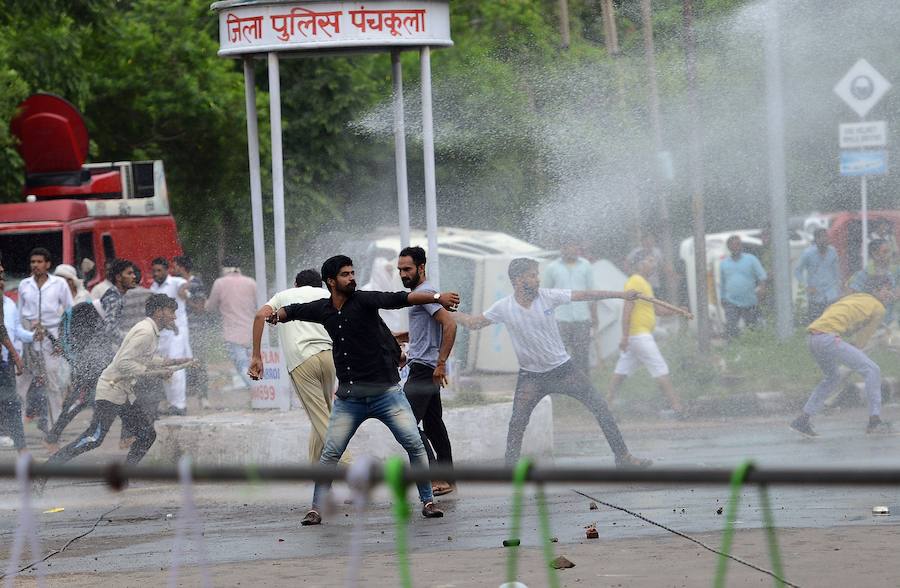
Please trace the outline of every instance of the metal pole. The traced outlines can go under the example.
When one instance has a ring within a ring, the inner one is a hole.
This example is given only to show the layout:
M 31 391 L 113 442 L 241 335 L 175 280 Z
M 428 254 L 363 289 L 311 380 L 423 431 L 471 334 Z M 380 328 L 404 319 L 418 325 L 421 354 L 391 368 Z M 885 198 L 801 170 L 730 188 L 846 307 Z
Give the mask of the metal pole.
M 776 322 L 776 333 L 780 340 L 787 340 L 793 332 L 789 238 L 787 222 L 786 187 L 782 78 L 777 0 L 770 0 L 766 24 L 765 47 L 766 73 L 766 91 L 768 122 L 770 209 L 770 245 L 773 255 L 773 286 L 770 290 L 775 298 Z
M 567 49 L 570 45 L 570 28 L 569 19 L 568 0 L 558 0 L 559 10 L 561 42 L 562 48 Z
M 423 134 L 423 147 L 427 235 L 428 241 L 428 276 L 431 283 L 436 289 L 440 289 L 439 258 L 437 233 L 438 229 L 437 214 L 435 167 L 431 73 L 430 47 L 426 46 L 420 50 L 422 114 Z
M 392 66 L 393 94 L 394 133 L 395 143 L 395 162 L 397 189 L 398 217 L 401 243 L 401 247 L 407 247 L 410 243 L 410 225 L 408 195 L 407 168 L 407 160 L 405 136 L 404 107 L 402 76 L 402 65 L 400 59 L 400 52 L 397 48 L 391 51 Z
M 652 21 L 652 9 L 650 0 L 641 0 L 641 7 L 643 26 L 643 39 L 650 108 L 650 114 L 655 148 L 654 163 L 660 222 L 660 246 L 665 266 L 663 276 L 670 297 L 678 296 L 680 288 L 680 279 L 675 269 L 675 256 L 668 201 L 670 190 L 669 184 L 673 178 L 666 176 L 667 172 L 664 168 L 663 161 L 668 155 L 664 145 L 661 117 Z M 645 201 L 643 209 L 651 209 Z M 641 231 L 651 230 L 644 226 Z
M 248 153 L 250 177 L 251 210 L 253 233 L 254 261 L 254 269 L 256 282 L 257 306 L 262 306 L 268 300 L 267 293 L 267 279 L 265 255 L 264 227 L 260 165 L 258 126 L 258 118 L 256 106 L 255 77 L 253 57 L 243 59 L 247 121 Z
M 867 176 L 863 175 L 861 178 L 861 210 L 862 232 L 862 237 L 861 241 L 862 247 L 862 267 L 864 271 L 868 263 L 868 242 L 869 238 L 868 229 L 868 213 L 867 190 Z
M 268 55 L 268 65 L 270 108 L 272 159 L 273 202 L 274 222 L 275 270 L 276 276 L 275 287 L 278 292 L 287 289 L 285 224 L 283 161 L 280 80 L 279 54 L 271 51 Z
M 695 273 L 696 308 L 698 344 L 700 352 L 705 353 L 709 351 L 710 345 L 707 281 L 707 261 L 705 235 L 705 206 L 703 190 L 703 171 L 701 141 L 698 127 L 699 113 L 697 90 L 696 42 L 693 27 L 693 0 L 684 0 L 683 15 L 685 34 L 686 71 L 691 123 L 689 146 L 691 175 Z

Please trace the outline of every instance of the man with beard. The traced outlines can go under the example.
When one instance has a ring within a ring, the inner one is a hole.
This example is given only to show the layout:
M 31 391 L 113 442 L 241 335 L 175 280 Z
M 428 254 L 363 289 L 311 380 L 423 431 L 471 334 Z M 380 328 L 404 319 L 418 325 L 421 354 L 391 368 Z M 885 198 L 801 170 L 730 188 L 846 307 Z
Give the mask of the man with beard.
M 565 349 L 553 311 L 557 306 L 574 301 L 591 301 L 610 298 L 635 299 L 637 292 L 594 291 L 576 291 L 539 288 L 538 261 L 526 258 L 517 258 L 510 261 L 508 275 L 515 293 L 496 302 L 480 316 L 473 316 L 460 313 L 455 316 L 456 320 L 471 329 L 479 329 L 495 323 L 504 323 L 511 337 L 520 366 L 507 439 L 506 462 L 511 465 L 519 459 L 524 432 L 533 410 L 543 397 L 552 393 L 564 394 L 578 400 L 591 411 L 601 428 L 614 454 L 616 465 L 620 467 L 648 467 L 653 462 L 632 455 L 628 450 L 615 421 L 605 401 L 593 386 L 587 374 L 577 367 Z
M 335 466 L 360 425 L 368 418 L 375 418 L 384 423 L 407 452 L 413 467 L 426 468 L 428 461 L 410 404 L 399 385 L 399 347 L 391 332 L 377 314 L 380 309 L 396 309 L 436 302 L 447 310 L 455 310 L 460 298 L 456 293 L 395 292 L 357 291 L 353 262 L 348 256 L 339 255 L 328 259 L 323 265 L 321 274 L 330 292 L 331 297 L 303 304 L 292 304 L 281 308 L 267 319 L 272 324 L 294 320 L 322 323 L 333 342 L 333 356 L 339 384 L 320 461 L 322 465 Z M 305 526 L 321 524 L 321 512 L 331 482 L 316 482 L 311 509 L 300 524 Z M 433 504 L 431 482 L 416 483 L 422 504 L 422 515 L 427 518 L 440 518 L 444 513 Z
M 430 463 L 441 463 L 452 466 L 452 449 L 447 430 L 442 418 L 441 388 L 447 382 L 446 363 L 451 353 L 456 334 L 456 324 L 450 313 L 439 304 L 431 303 L 426 305 L 412 306 L 409 310 L 409 341 L 406 355 L 410 373 L 403 388 L 417 422 L 422 422 L 421 435 Z M 434 295 L 437 291 L 426 281 L 426 253 L 422 247 L 407 247 L 399 253 L 398 268 L 403 285 L 413 291 Z M 454 491 L 453 485 L 445 481 L 434 481 L 432 485 L 433 493 L 438 496 Z

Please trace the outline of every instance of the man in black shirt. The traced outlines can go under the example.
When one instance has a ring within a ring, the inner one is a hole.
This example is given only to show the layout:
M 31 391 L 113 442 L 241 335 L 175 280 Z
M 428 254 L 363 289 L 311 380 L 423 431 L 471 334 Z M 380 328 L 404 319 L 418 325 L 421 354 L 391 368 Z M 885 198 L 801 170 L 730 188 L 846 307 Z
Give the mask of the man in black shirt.
M 359 426 L 368 418 L 376 418 L 384 423 L 407 452 L 413 467 L 427 468 L 428 460 L 410 404 L 398 383 L 400 349 L 392 334 L 378 314 L 379 309 L 396 309 L 436 302 L 448 310 L 456 310 L 460 297 L 454 293 L 357 291 L 352 259 L 340 254 L 329 259 L 323 264 L 321 274 L 331 294 L 330 298 L 282 307 L 267 320 L 272 324 L 293 320 L 315 322 L 323 325 L 333 341 L 333 354 L 339 385 L 330 419 L 320 463 L 331 466 L 336 465 Z M 301 523 L 305 526 L 321 524 L 321 509 L 331 483 L 317 482 L 314 491 L 312 507 Z M 423 505 L 422 514 L 427 518 L 443 517 L 443 512 L 434 506 L 431 482 L 421 482 L 416 485 Z

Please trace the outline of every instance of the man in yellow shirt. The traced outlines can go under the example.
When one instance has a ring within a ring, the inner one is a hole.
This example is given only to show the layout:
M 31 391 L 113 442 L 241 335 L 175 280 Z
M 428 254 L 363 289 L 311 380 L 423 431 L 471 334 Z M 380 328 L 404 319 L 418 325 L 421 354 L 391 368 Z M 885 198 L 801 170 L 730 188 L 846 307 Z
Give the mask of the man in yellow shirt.
M 821 316 L 807 327 L 810 352 L 826 376 L 812 392 L 800 415 L 790 425 L 792 429 L 806 436 L 813 437 L 818 435 L 811 426 L 810 417 L 822 409 L 825 401 L 840 380 L 839 365 L 843 364 L 863 376 L 869 405 L 870 417 L 866 433 L 891 433 L 891 425 L 880 419 L 881 399 L 881 376 L 879 366 L 865 354 L 862 349 L 880 325 L 886 312 L 885 306 L 893 300 L 894 294 L 890 278 L 886 276 L 870 276 L 866 284 L 866 291 L 848 295 L 829 306 Z
M 683 405 L 672 384 L 667 364 L 660 352 L 652 333 L 656 324 L 656 308 L 649 302 L 637 299 L 625 301 L 621 321 L 623 333 L 619 347 L 621 351 L 610 386 L 607 401 L 610 405 L 626 377 L 630 375 L 642 364 L 647 368 L 650 374 L 657 382 L 678 417 L 683 414 Z M 654 292 L 647 278 L 655 272 L 658 261 L 651 251 L 641 250 L 632 261 L 635 273 L 625 282 L 624 291 L 634 290 L 643 296 L 654 297 Z M 672 311 L 660 308 L 660 314 L 677 314 Z

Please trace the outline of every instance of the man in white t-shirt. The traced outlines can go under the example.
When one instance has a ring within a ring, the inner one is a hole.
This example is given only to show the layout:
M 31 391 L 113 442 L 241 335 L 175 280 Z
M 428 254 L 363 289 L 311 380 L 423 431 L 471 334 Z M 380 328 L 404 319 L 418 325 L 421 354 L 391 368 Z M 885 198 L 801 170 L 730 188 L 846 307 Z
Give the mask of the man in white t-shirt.
M 159 354 L 166 359 L 188 359 L 193 357 L 189 339 L 189 330 L 186 311 L 185 292 L 183 288 L 187 283 L 185 279 L 169 274 L 169 261 L 164 258 L 156 258 L 151 262 L 153 281 L 150 288 L 150 292 L 165 294 L 177 302 L 177 308 L 175 312 L 175 326 L 173 330 L 166 329 L 160 333 L 159 344 Z M 186 370 L 178 370 L 164 382 L 165 395 L 169 405 L 165 415 L 186 416 Z
M 277 324 L 277 329 L 285 364 L 295 390 L 306 411 L 311 423 L 309 443 L 309 459 L 311 463 L 319 463 L 325 440 L 337 378 L 332 352 L 332 340 L 321 324 L 302 321 L 293 321 Z M 305 269 L 295 276 L 295 287 L 275 294 L 254 316 L 252 350 L 248 374 L 254 381 L 262 378 L 263 364 L 261 352 L 261 341 L 266 320 L 281 308 L 291 304 L 306 303 L 330 297 L 330 293 L 323 288 L 320 273 L 313 269 Z M 349 452 L 345 452 L 341 460 L 345 465 L 349 463 Z
M 592 290 L 578 291 L 539 288 L 540 281 L 537 261 L 526 258 L 516 258 L 509 263 L 508 274 L 515 293 L 496 302 L 479 317 L 455 312 L 454 317 L 463 325 L 471 329 L 479 329 L 494 323 L 505 323 L 512 340 L 520 366 L 507 438 L 506 461 L 510 465 L 518 460 L 524 433 L 532 411 L 543 397 L 552 393 L 564 394 L 580 401 L 591 411 L 603 431 L 614 454 L 616 465 L 620 467 L 648 467 L 653 462 L 630 454 L 606 402 L 593 386 L 587 374 L 576 366 L 565 349 L 554 313 L 557 306 L 575 301 L 589 301 L 612 298 L 634 299 L 636 293 Z

